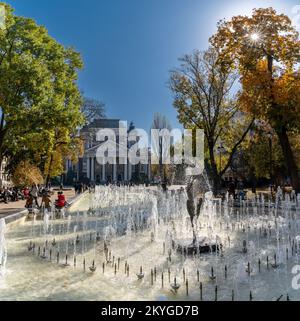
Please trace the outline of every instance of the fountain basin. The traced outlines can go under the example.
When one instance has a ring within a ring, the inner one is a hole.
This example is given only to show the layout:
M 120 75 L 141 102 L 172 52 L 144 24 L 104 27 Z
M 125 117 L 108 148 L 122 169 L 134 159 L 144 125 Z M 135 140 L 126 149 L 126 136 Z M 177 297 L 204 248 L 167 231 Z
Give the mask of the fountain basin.
M 49 214 L 49 220 L 25 221 L 17 226 L 7 230 L 6 237 L 8 256 L 7 264 L 0 274 L 0 300 L 158 300 L 162 297 L 166 300 L 183 300 L 199 300 L 199 293 L 203 301 L 212 300 L 218 286 L 218 301 L 231 300 L 233 285 L 235 288 L 234 299 L 240 301 L 249 301 L 250 290 L 254 295 L 255 300 L 269 300 L 287 294 L 294 300 L 300 300 L 299 292 L 292 288 L 292 273 L 288 274 L 300 257 L 300 213 L 295 213 L 296 219 L 292 220 L 289 212 L 277 211 L 284 219 L 277 219 L 263 208 L 259 206 L 253 211 L 248 212 L 242 207 L 237 208 L 237 215 L 230 215 L 227 203 L 221 204 L 214 201 L 205 204 L 193 231 L 185 207 L 186 201 L 183 193 L 159 193 L 151 190 L 134 188 L 98 187 L 95 194 L 89 194 L 77 202 L 64 218 L 57 219 Z M 74 262 L 71 269 L 63 266 L 65 253 L 67 254 L 69 263 Z M 260 232 L 269 226 L 272 233 L 266 239 Z M 243 240 L 247 240 L 247 255 L 241 253 Z M 272 265 L 275 261 L 281 268 L 275 270 Z M 94 262 L 94 274 L 90 273 L 93 266 L 85 262 Z M 40 257 L 46 247 L 46 260 Z M 247 262 L 254 271 L 246 271 Z M 194 231 L 197 242 L 191 242 Z M 242 232 L 242 227 L 255 227 Z M 189 295 L 186 290 L 186 280 L 189 284 Z M 87 213 L 89 208 L 97 209 L 92 213 Z M 169 253 L 170 260 L 166 262 L 166 253 Z M 172 283 L 173 277 L 177 277 L 177 282 Z M 157 197 L 157 204 L 153 201 L 153 197 Z M 280 241 L 276 238 L 280 230 Z M 235 228 L 227 229 L 228 224 Z M 155 235 L 151 243 L 151 234 Z M 278 261 L 272 259 L 275 254 Z M 40 253 L 36 250 L 40 247 Z M 204 255 L 200 258 L 199 253 Z

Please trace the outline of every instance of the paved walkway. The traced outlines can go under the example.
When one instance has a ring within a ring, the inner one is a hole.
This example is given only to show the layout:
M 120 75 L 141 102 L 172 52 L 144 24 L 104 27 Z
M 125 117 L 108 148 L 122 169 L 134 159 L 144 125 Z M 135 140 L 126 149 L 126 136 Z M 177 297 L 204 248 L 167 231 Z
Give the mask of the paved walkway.
M 25 205 L 26 201 L 24 200 L 20 200 L 15 202 L 10 202 L 6 204 L 2 202 L 0 204 L 0 218 L 3 218 L 8 216 L 19 212 L 23 210 L 25 210 Z M 64 193 L 67 201 L 75 196 L 74 188 L 69 190 L 64 190 Z M 54 192 L 52 196 L 51 197 L 53 203 L 57 197 L 57 191 L 52 191 Z M 39 198 L 38 202 L 41 203 L 41 198 Z

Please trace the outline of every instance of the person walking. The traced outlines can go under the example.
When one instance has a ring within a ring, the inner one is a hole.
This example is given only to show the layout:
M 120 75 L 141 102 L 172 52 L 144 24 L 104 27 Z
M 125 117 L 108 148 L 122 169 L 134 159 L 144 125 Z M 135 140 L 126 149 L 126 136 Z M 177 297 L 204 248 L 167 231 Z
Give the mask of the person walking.
M 36 184 L 33 184 L 31 189 L 30 193 L 34 200 L 36 205 L 39 208 L 40 207 L 38 203 L 38 188 Z
M 229 197 L 232 196 L 233 198 L 234 200 L 236 196 L 235 189 L 235 184 L 233 180 L 231 178 L 228 186 L 228 189 Z

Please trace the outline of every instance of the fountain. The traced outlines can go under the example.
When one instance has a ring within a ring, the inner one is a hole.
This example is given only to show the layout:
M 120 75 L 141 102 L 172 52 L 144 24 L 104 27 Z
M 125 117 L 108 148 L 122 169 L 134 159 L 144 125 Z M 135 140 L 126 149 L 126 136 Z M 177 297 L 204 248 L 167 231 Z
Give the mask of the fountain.
M 0 270 L 1 274 L 4 273 L 7 259 L 7 251 L 5 235 L 6 231 L 6 224 L 4 219 L 2 217 L 0 220 Z
M 176 247 L 178 252 L 183 253 L 187 255 L 194 255 L 198 253 L 207 253 L 219 251 L 221 247 L 221 244 L 219 245 L 205 237 L 198 239 L 196 233 L 195 226 L 195 222 L 198 220 L 203 201 L 203 197 L 195 196 L 194 188 L 196 178 L 191 176 L 188 181 L 186 189 L 187 197 L 186 205 L 187 211 L 189 215 L 191 225 L 192 233 L 192 243 L 188 244 L 182 244 L 181 240 L 173 241 L 173 247 Z M 208 204 L 212 202 L 213 196 L 212 192 L 206 192 L 204 199 L 205 204 Z
M 5 280 L 0 292 L 0 300 L 15 299 L 28 300 L 47 298 L 55 300 L 91 299 L 96 300 L 157 300 L 162 297 L 169 299 L 222 300 L 241 300 L 300 299 L 300 294 L 292 288 L 289 272 L 300 259 L 300 195 L 286 196 L 281 189 L 277 191 L 274 200 L 260 196 L 232 201 L 228 196 L 223 200 L 213 198 L 207 187 L 199 189 L 199 179 L 190 177 L 186 187 L 174 186 L 165 191 L 154 187 L 134 186 L 96 186 L 94 193 L 84 194 L 62 217 L 48 211 L 46 217 L 30 220 L 6 230 L 5 221 L 0 219 L 0 257 L 1 271 L 8 270 L 0 278 Z M 63 280 L 71 280 L 67 284 Z

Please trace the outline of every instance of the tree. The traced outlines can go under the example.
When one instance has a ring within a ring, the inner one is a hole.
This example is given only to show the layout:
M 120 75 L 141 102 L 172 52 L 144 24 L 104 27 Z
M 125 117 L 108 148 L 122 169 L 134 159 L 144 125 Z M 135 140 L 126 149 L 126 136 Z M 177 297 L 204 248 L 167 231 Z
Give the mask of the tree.
M 43 183 L 43 177 L 39 169 L 34 165 L 33 165 L 28 161 L 23 162 L 22 160 L 16 168 L 12 176 L 12 180 L 15 185 L 20 187 L 29 186 L 33 184 L 39 184 Z
M 9 5 L 2 3 L 6 8 L 5 29 L 0 29 L 0 106 L 1 110 L 0 119 L 0 163 L 5 155 L 9 162 L 9 166 L 12 173 L 20 162 L 29 159 L 44 172 L 44 167 L 54 151 L 58 152 L 57 146 L 63 144 L 64 148 L 60 150 L 61 154 L 60 161 L 72 149 L 77 138 L 77 128 L 82 124 L 84 119 L 80 109 L 82 102 L 81 96 L 77 86 L 77 72 L 82 66 L 80 55 L 71 48 L 65 48 L 48 35 L 47 30 L 30 19 L 14 15 L 13 10 Z
M 85 118 L 87 123 L 91 123 L 94 119 L 97 119 L 106 118 L 105 109 L 105 104 L 102 102 L 92 98 L 85 97 L 83 100 L 82 108 L 82 112 L 85 116 Z
M 235 73 L 223 69 L 219 62 L 219 57 L 216 51 L 211 48 L 204 52 L 195 51 L 190 55 L 186 55 L 180 59 L 181 63 L 181 67 L 171 73 L 170 83 L 170 87 L 174 94 L 174 106 L 178 113 L 179 120 L 185 127 L 203 129 L 205 137 L 211 174 L 213 182 L 213 190 L 216 195 L 220 187 L 221 178 L 228 168 L 236 152 L 252 126 L 254 119 L 247 120 L 242 113 L 238 114 L 238 109 L 236 99 L 232 93 L 232 89 L 235 83 L 237 77 Z M 216 157 L 216 147 L 219 141 L 226 143 L 227 158 L 224 166 L 218 168 Z
M 238 165 L 237 168 L 238 176 L 242 177 L 246 180 L 252 177 L 259 179 L 272 179 L 273 184 L 281 178 L 279 173 L 285 175 L 286 173 L 282 152 L 276 135 L 270 126 L 268 126 L 263 122 L 257 122 L 252 129 L 251 133 L 242 143 L 239 156 L 237 160 Z
M 163 138 L 163 135 L 159 135 L 158 139 L 157 140 L 157 144 L 152 145 L 153 150 L 156 156 L 157 155 L 158 156 L 159 170 L 160 177 L 164 182 L 166 178 L 166 169 L 163 163 L 163 160 L 166 155 L 168 146 L 167 147 Z M 159 113 L 155 113 L 153 117 L 153 121 L 152 124 L 151 129 L 155 129 L 160 131 L 167 130 L 171 131 L 171 126 L 169 122 L 165 116 Z
M 76 136 L 70 136 L 69 132 L 61 129 L 57 129 L 54 133 L 54 136 L 51 141 L 50 145 L 47 150 L 47 154 L 48 154 L 44 168 L 44 174 L 46 177 L 46 183 L 48 183 L 51 177 L 58 176 L 63 172 L 64 168 L 64 159 L 70 159 L 74 162 L 76 162 L 79 156 L 83 155 L 83 142 L 81 138 Z
M 294 131 L 299 131 L 300 111 L 300 86 L 299 71 L 300 49 L 299 34 L 292 25 L 291 20 L 285 15 L 279 14 L 272 8 L 265 9 L 254 9 L 251 17 L 243 16 L 237 16 L 228 21 L 221 21 L 218 26 L 218 31 L 210 40 L 212 44 L 220 54 L 220 62 L 224 69 L 231 70 L 238 68 L 240 74 L 242 89 L 240 100 L 242 110 L 256 117 L 267 121 L 277 134 L 287 168 L 292 184 L 296 191 L 300 193 L 300 182 L 297 165 L 288 135 Z

